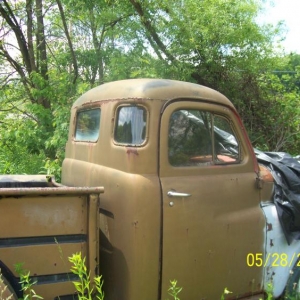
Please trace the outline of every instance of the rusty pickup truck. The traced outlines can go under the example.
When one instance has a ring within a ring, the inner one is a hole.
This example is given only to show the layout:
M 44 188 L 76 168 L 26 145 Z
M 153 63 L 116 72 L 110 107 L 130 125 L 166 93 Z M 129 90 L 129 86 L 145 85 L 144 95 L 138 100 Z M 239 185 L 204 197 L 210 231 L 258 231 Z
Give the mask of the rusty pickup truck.
M 59 257 L 58 244 L 66 256 L 80 249 L 87 257 L 88 266 L 92 275 L 102 274 L 104 280 L 105 300 L 164 300 L 168 298 L 168 288 L 172 279 L 176 279 L 179 286 L 183 287 L 180 298 L 190 300 L 219 299 L 226 286 L 232 293 L 225 299 L 258 299 L 263 297 L 267 284 L 272 283 L 274 296 L 279 298 L 291 280 L 298 283 L 300 274 L 297 268 L 300 244 L 297 238 L 288 239 L 283 227 L 276 203 L 278 199 L 277 187 L 270 165 L 260 165 L 242 122 L 232 103 L 217 91 L 191 83 L 158 79 L 137 79 L 107 83 L 88 91 L 77 100 L 72 107 L 69 133 L 62 170 L 62 185 L 55 184 L 51 178 L 37 178 L 40 186 L 32 185 L 33 177 L 24 185 L 25 178 L 17 178 L 16 183 L 0 189 L 0 265 L 5 281 L 13 292 L 18 294 L 18 277 L 13 268 L 13 263 L 24 262 L 37 282 L 36 291 L 46 299 L 70 299 L 74 291 L 69 284 L 72 279 Z

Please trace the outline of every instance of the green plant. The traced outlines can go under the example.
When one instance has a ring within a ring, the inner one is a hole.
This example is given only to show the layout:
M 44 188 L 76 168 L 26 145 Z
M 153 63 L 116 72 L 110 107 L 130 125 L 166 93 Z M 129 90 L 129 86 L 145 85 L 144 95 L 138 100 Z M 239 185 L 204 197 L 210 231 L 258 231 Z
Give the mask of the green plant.
M 73 282 L 77 292 L 80 300 L 91 300 L 95 297 L 99 300 L 104 300 L 104 292 L 102 291 L 103 281 L 101 276 L 97 276 L 94 278 L 94 282 L 96 289 L 96 293 L 95 291 L 90 278 L 90 274 L 88 273 L 87 268 L 85 262 L 86 258 L 81 256 L 80 252 L 72 255 L 69 260 L 73 265 L 71 268 L 71 272 L 79 277 L 79 281 L 75 281 Z
M 293 290 L 291 293 L 287 288 L 285 294 L 278 299 L 285 300 L 298 300 L 300 299 L 300 295 L 297 291 L 297 285 L 295 282 L 293 285 Z M 273 296 L 273 286 L 272 282 L 271 282 L 267 284 L 265 291 L 266 294 L 264 299 L 259 299 L 262 300 L 272 300 L 276 299 Z M 292 272 L 291 274 L 293 274 Z
M 170 286 L 168 290 L 169 295 L 171 295 L 172 296 L 174 300 L 180 300 L 180 297 L 179 299 L 178 294 L 182 291 L 182 287 L 177 287 L 177 280 L 170 280 Z M 226 288 L 225 288 L 223 293 L 222 294 L 220 299 L 223 300 L 225 300 L 225 295 L 233 293 Z
M 225 287 L 224 291 L 221 296 L 221 300 L 225 300 L 225 295 L 233 293 L 230 291 L 226 288 Z
M 172 296 L 174 300 L 181 300 L 178 298 L 178 294 L 181 292 L 182 288 L 183 287 L 177 287 L 177 280 L 173 279 L 175 280 L 170 280 L 170 286 L 168 290 L 168 294 Z
M 273 298 L 273 285 L 272 283 L 268 283 L 265 291 L 266 293 L 267 298 L 264 299 L 268 300 L 272 300 Z
M 23 263 L 17 263 L 19 264 L 15 264 L 15 271 L 19 274 L 20 278 L 21 290 L 23 291 L 24 295 L 24 296 L 23 300 L 42 299 L 44 298 L 38 295 L 37 295 L 33 288 L 37 281 L 33 282 L 30 277 L 30 271 L 27 271 L 23 269 Z
M 290 291 L 287 290 L 285 294 L 283 299 L 288 300 L 299 300 L 300 298 L 300 293 L 298 292 L 297 291 L 297 285 L 295 282 L 293 285 L 293 289 L 294 290 Z M 274 298 L 270 298 L 271 300 Z M 269 300 L 269 298 L 267 299 Z

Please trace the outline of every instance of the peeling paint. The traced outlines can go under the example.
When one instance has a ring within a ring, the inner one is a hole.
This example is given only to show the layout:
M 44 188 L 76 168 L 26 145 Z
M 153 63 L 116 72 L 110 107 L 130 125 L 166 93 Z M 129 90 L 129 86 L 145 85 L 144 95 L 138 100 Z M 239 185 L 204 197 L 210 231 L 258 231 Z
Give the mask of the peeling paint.
M 273 228 L 271 223 L 267 223 L 267 231 L 271 231 Z

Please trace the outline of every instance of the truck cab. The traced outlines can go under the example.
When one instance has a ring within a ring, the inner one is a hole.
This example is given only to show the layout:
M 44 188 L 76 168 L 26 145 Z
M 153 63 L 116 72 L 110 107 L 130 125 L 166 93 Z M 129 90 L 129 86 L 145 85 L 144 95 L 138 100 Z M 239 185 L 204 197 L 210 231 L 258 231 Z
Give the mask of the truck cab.
M 228 299 L 257 299 L 262 296 L 266 284 L 272 280 L 276 283 L 275 296 L 281 295 L 287 281 L 290 268 L 278 268 L 281 277 L 276 276 L 270 261 L 266 262 L 266 257 L 272 252 L 270 240 L 274 243 L 278 236 L 283 236 L 272 200 L 273 181 L 267 169 L 261 171 L 245 129 L 235 108 L 225 96 L 209 88 L 190 83 L 158 79 L 134 79 L 104 84 L 85 93 L 73 104 L 65 159 L 62 168 L 62 183 L 67 186 L 105 186 L 105 192 L 101 197 L 99 213 L 100 258 L 100 271 L 103 275 L 106 299 L 139 300 L 167 299 L 170 280 L 175 279 L 183 289 L 180 295 L 183 299 L 219 299 L 226 286 L 232 292 Z M 287 249 L 288 246 L 282 237 L 276 251 Z M 300 251 L 299 245 L 295 243 L 291 251 Z M 267 264 L 257 265 L 257 258 L 261 259 Z M 273 232 L 269 227 L 274 222 Z

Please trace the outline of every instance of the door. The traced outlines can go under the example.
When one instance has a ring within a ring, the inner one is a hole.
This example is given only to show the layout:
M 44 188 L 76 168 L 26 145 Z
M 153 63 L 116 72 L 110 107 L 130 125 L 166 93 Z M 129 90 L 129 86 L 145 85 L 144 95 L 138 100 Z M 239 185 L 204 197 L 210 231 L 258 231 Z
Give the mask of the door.
M 166 106 L 162 115 L 160 134 L 160 176 L 163 201 L 162 205 L 163 215 L 162 246 L 162 299 L 168 299 L 167 291 L 171 280 L 176 279 L 178 286 L 183 287 L 180 298 L 185 299 L 219 299 L 226 286 L 232 292 L 234 297 L 259 292 L 262 288 L 262 268 L 247 266 L 246 258 L 249 253 L 264 253 L 264 233 L 265 219 L 260 206 L 259 191 L 256 187 L 256 181 L 257 175 L 255 171 L 256 163 L 240 122 L 235 113 L 229 108 L 219 105 L 196 101 L 177 101 Z

